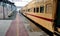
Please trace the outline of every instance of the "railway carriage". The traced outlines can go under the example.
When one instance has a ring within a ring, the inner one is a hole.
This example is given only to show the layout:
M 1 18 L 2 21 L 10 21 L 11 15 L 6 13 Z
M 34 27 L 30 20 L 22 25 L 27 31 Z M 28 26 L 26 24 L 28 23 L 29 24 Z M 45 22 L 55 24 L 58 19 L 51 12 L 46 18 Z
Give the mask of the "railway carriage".
M 54 34 L 55 35 L 60 35 L 60 15 L 59 17 L 60 13 L 60 10 L 59 12 L 60 8 L 60 0 L 32 0 L 31 2 L 21 9 L 21 13 L 30 20 L 34 23 L 36 24 L 34 25 L 36 25 L 42 29 L 48 34 L 51 36 Z

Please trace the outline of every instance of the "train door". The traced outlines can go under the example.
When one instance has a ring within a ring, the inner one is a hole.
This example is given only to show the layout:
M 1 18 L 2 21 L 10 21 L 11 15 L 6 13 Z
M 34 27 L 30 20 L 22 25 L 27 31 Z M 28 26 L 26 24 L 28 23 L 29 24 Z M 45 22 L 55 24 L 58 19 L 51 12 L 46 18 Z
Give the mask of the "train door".
M 60 0 L 57 0 L 57 9 L 56 13 L 55 24 L 55 29 L 54 27 L 55 32 L 53 32 L 57 35 L 60 35 Z

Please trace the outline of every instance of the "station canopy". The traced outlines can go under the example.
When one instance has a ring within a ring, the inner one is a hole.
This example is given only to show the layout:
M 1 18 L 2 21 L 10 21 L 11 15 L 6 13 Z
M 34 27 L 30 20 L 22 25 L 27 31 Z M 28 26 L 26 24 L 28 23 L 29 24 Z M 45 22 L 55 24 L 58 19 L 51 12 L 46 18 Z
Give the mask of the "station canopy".
M 0 0 L 0 2 L 3 2 L 9 4 L 14 4 L 14 3 L 7 0 Z

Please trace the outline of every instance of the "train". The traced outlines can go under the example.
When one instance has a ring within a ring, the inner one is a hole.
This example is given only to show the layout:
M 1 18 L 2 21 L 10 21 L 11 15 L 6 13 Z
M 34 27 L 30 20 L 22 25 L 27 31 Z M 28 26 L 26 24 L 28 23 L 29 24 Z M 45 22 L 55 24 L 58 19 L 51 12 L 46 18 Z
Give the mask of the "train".
M 16 8 L 17 9 L 15 4 L 14 3 L 7 0 L 0 0 L 0 19 L 6 19 L 12 16 L 13 14 L 11 13 L 16 12 Z
M 20 9 L 22 10 L 19 10 L 21 14 L 25 16 L 27 18 L 34 23 L 35 23 L 35 25 L 41 29 L 49 35 L 52 36 L 60 36 L 60 0 L 32 0 L 32 1 L 27 4 L 27 5 L 22 8 Z

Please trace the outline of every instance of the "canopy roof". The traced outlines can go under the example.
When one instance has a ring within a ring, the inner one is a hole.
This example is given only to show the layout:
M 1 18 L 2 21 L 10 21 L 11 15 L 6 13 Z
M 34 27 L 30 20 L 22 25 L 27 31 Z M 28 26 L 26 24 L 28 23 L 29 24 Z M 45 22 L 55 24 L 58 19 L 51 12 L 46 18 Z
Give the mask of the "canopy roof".
M 0 0 L 0 2 L 3 2 L 9 4 L 14 4 L 14 3 L 7 0 Z

